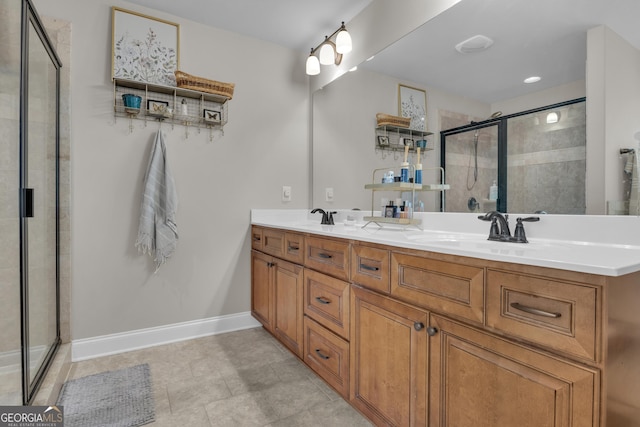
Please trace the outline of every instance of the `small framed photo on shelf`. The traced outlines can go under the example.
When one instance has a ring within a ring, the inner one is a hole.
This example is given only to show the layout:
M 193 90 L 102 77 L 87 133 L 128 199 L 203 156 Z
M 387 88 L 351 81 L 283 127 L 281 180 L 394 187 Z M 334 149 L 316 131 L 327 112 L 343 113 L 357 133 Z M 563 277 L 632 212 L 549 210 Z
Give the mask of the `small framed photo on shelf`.
M 221 112 L 216 110 L 203 109 L 203 118 L 205 122 L 216 123 L 220 123 L 222 119 L 221 118 Z
M 389 140 L 388 136 L 378 136 L 378 145 L 381 146 L 389 146 Z
M 163 115 L 169 112 L 169 102 L 162 101 L 156 100 L 147 100 L 147 109 L 149 114 L 156 115 Z

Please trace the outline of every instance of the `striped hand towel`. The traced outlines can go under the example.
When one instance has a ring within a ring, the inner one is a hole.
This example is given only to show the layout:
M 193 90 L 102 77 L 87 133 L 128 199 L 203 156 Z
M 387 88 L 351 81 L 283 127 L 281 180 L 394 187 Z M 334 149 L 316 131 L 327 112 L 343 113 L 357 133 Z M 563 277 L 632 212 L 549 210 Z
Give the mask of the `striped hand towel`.
M 166 262 L 176 249 L 178 238 L 176 218 L 178 199 L 174 181 L 166 157 L 166 150 L 163 132 L 159 130 L 155 140 L 149 161 L 145 177 L 139 222 L 139 227 L 137 239 L 135 245 L 142 253 L 148 253 L 154 257 L 157 272 L 161 265 Z

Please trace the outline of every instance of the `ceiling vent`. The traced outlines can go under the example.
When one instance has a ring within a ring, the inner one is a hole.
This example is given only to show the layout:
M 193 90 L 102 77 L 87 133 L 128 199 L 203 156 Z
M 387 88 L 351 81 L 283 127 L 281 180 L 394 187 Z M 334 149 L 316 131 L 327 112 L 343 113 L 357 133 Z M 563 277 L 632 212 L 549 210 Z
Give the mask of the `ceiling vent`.
M 456 45 L 455 48 L 458 52 L 465 54 L 482 51 L 487 49 L 493 44 L 493 40 L 483 35 L 476 35 Z

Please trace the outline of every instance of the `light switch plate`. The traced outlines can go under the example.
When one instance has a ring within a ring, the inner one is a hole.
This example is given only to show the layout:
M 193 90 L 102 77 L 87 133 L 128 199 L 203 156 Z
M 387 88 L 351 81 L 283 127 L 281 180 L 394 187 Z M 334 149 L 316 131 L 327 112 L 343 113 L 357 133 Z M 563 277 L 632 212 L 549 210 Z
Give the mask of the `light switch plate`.
M 292 199 L 292 191 L 291 186 L 283 186 L 282 189 L 282 201 L 291 201 Z
M 334 199 L 334 192 L 333 188 L 326 188 L 325 191 L 325 200 L 329 202 L 333 201 Z

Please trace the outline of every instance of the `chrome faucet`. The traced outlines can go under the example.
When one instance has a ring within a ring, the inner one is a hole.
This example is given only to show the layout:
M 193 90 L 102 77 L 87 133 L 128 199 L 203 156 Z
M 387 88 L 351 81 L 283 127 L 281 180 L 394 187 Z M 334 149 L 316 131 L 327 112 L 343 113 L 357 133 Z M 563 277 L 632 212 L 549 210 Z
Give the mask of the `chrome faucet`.
M 318 212 L 322 214 L 322 218 L 321 223 L 323 225 L 334 225 L 333 213 L 334 214 L 338 213 L 337 212 L 323 211 L 325 210 L 318 208 L 316 208 L 311 211 L 312 215 L 314 213 L 318 213 Z
M 528 243 L 525 232 L 523 222 L 532 222 L 539 221 L 540 217 L 517 218 L 516 228 L 513 236 L 511 236 L 508 219 L 508 214 L 502 214 L 496 211 L 491 211 L 483 215 L 477 217 L 484 221 L 491 221 L 490 231 L 488 240 L 519 243 Z

